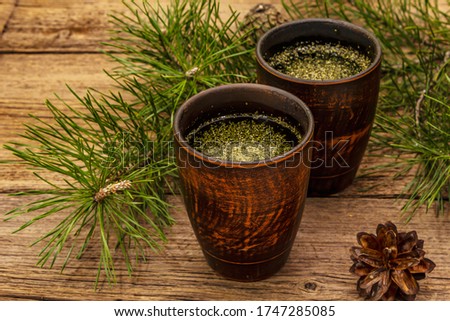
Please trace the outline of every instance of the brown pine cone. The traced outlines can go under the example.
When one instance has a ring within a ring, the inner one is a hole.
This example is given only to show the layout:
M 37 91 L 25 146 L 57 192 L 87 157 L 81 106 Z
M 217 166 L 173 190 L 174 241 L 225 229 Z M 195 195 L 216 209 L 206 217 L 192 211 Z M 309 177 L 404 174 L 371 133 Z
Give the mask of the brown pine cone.
M 240 29 L 249 33 L 249 38 L 255 43 L 263 34 L 269 30 L 274 27 L 283 24 L 289 20 L 271 4 L 260 3 L 253 7 L 245 16 Z
M 361 296 L 368 300 L 414 300 L 419 290 L 418 280 L 425 278 L 426 273 L 430 272 L 435 268 L 435 264 L 430 260 L 424 257 L 426 252 L 423 250 L 424 240 L 419 240 L 416 231 L 406 233 L 397 231 L 397 227 L 390 221 L 385 224 L 379 224 L 376 231 L 376 235 L 363 232 L 357 233 L 357 241 L 361 247 L 352 247 L 350 251 L 352 259 L 354 263 L 350 269 L 350 272 L 360 277 L 357 283 L 357 288 Z

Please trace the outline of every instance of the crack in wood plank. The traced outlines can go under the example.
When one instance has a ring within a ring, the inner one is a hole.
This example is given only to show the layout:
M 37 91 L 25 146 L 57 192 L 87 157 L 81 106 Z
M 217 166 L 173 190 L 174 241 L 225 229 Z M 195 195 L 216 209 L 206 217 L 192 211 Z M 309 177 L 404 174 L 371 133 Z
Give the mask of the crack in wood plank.
M 0 33 L 0 37 L 2 37 L 5 32 L 7 31 L 8 27 L 9 24 L 11 20 L 14 15 L 14 13 L 19 4 L 19 1 L 21 0 L 14 0 L 13 6 L 9 15 L 4 24 Z

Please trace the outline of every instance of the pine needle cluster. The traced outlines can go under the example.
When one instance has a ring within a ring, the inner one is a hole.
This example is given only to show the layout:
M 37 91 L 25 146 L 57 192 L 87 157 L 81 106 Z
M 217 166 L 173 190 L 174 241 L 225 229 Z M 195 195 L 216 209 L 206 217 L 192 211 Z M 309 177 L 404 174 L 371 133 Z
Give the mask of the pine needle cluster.
M 407 200 L 402 209 L 409 221 L 420 207 L 424 206 L 428 209 L 435 207 L 438 213 L 442 213 L 449 199 L 450 183 L 450 19 L 449 6 L 444 10 L 438 1 L 424 0 L 377 0 L 373 1 L 351 0 L 317 0 L 313 3 L 293 0 L 284 0 L 283 6 L 292 19 L 321 16 L 342 19 L 361 25 L 370 30 L 377 36 L 383 46 L 383 76 L 381 82 L 380 98 L 370 146 L 379 152 L 373 154 L 390 161 L 384 166 L 393 167 L 398 171 L 397 176 L 413 173 L 413 179 L 406 187 L 401 197 Z
M 99 99 L 92 91 L 82 97 L 71 91 L 83 108 L 75 108 L 59 100 L 60 107 L 47 100 L 46 105 L 53 118 L 53 123 L 33 116 L 36 124 L 28 125 L 23 136 L 28 143 L 12 144 L 4 146 L 26 164 L 33 167 L 36 177 L 46 183 L 48 188 L 17 193 L 21 196 L 38 196 L 37 200 L 8 212 L 8 219 L 30 213 L 37 214 L 17 230 L 22 231 L 30 225 L 51 216 L 61 217 L 60 223 L 36 241 L 45 243 L 39 255 L 38 265 L 43 266 L 47 264 L 52 267 L 62 252 L 65 256 L 62 266 L 63 271 L 72 256 L 81 258 L 91 241 L 100 243 L 99 267 L 96 282 L 100 279 L 100 272 L 104 270 L 109 281 L 114 282 L 115 278 L 113 259 L 116 249 L 122 253 L 131 274 L 132 268 L 132 257 L 128 248 L 132 248 L 137 258 L 146 256 L 146 248 L 159 249 L 165 238 L 164 227 L 173 224 L 165 199 L 164 181 L 173 174 L 174 169 L 171 158 L 161 156 L 158 142 L 149 131 L 148 124 L 139 114 L 140 105 L 126 103 L 120 95 L 101 95 Z
M 226 21 L 222 17 L 219 1 L 213 0 L 173 0 L 170 7 L 165 8 L 160 4 L 152 5 L 152 1 L 144 1 L 140 4 L 133 0 L 129 4 L 125 3 L 129 10 L 128 14 L 112 16 L 114 27 L 111 39 L 106 45 L 109 51 L 108 55 L 117 62 L 117 67 L 111 72 L 111 76 L 120 81 L 124 89 L 138 96 L 145 95 L 149 92 L 155 93 L 159 108 L 166 108 L 170 115 L 186 99 L 207 88 L 229 83 L 254 81 L 255 75 L 255 64 L 252 54 L 254 48 L 247 48 L 248 34 L 239 29 L 239 14 L 231 8 Z M 160 98 L 166 98 L 162 102 Z

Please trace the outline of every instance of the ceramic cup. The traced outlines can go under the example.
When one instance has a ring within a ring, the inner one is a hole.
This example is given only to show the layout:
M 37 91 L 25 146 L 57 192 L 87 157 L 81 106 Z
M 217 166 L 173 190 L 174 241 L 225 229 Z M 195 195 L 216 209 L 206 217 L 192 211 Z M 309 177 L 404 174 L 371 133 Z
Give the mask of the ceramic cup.
M 297 97 L 280 89 L 258 84 L 234 84 L 221 86 L 203 91 L 186 101 L 177 112 L 174 119 L 174 136 L 176 157 L 185 205 L 191 224 L 207 262 L 217 272 L 227 278 L 242 281 L 254 281 L 266 278 L 277 272 L 286 262 L 298 230 L 305 202 L 310 171 L 308 149 L 313 133 L 313 117 L 306 105 Z M 237 113 L 256 113 L 281 118 L 298 127 L 302 137 L 290 151 L 266 160 L 250 162 L 238 162 L 226 161 L 204 155 L 189 145 L 185 138 L 188 133 L 204 122 L 217 117 Z
M 314 145 L 314 153 L 311 163 L 311 175 L 309 187 L 309 195 L 324 195 L 340 192 L 352 183 L 363 157 L 370 135 L 374 119 L 379 92 L 381 61 L 382 56 L 380 43 L 374 35 L 362 28 L 347 22 L 329 19 L 305 19 L 287 23 L 269 30 L 258 41 L 256 51 L 258 82 L 280 88 L 292 93 L 304 101 L 313 113 L 315 122 Z M 351 77 L 334 80 L 308 80 L 296 78 L 280 72 L 271 67 L 267 61 L 282 46 L 293 43 L 300 40 L 317 40 L 344 44 L 353 46 L 368 54 L 371 61 L 370 67 Z

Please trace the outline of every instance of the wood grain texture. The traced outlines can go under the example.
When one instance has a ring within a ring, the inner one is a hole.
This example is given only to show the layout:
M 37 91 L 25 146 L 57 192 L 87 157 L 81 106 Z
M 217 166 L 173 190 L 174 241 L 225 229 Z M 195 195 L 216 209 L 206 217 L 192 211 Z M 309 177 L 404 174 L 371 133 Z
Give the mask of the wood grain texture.
M 419 237 L 425 240 L 425 252 L 438 265 L 427 279 L 420 281 L 421 289 L 418 300 L 450 300 L 450 254 L 448 243 L 450 232 L 450 216 L 436 217 L 422 209 L 409 225 L 405 225 L 399 211 L 404 201 L 395 199 L 408 182 L 408 178 L 392 180 L 392 171 L 381 172 L 375 175 L 363 176 L 363 170 L 380 163 L 382 159 L 365 157 L 359 175 L 354 184 L 343 192 L 329 197 L 308 199 L 297 238 L 287 264 L 278 274 L 264 281 L 249 283 L 228 281 L 217 275 L 207 265 L 193 233 L 180 196 L 170 196 L 168 200 L 173 206 L 172 213 L 178 224 L 168 231 L 169 240 L 160 254 L 149 253 L 147 262 L 138 262 L 132 277 L 128 276 L 122 258 L 117 254 L 117 285 L 111 286 L 101 282 L 99 292 L 93 289 L 97 265 L 99 245 L 93 242 L 83 258 L 72 261 L 63 273 L 59 273 L 60 261 L 56 262 L 54 269 L 36 267 L 37 255 L 43 244 L 29 245 L 61 220 L 62 216 L 56 216 L 32 226 L 17 234 L 11 233 L 32 216 L 22 217 L 9 221 L 3 221 L 4 213 L 31 200 L 9 196 L 8 193 L 44 187 L 25 166 L 18 163 L 5 164 L 1 161 L 14 159 L 9 152 L 0 148 L 0 257 L 0 300 L 289 300 L 357 300 L 356 278 L 347 271 L 350 267 L 349 248 L 356 243 L 356 233 L 360 231 L 374 232 L 377 224 L 391 219 L 402 230 L 417 230 Z M 27 114 L 32 113 L 51 120 L 43 101 L 56 93 L 71 103 L 76 102 L 66 88 L 66 83 L 81 94 L 90 86 L 102 91 L 115 90 L 113 83 L 104 73 L 103 69 L 109 70 L 115 65 L 99 52 L 100 42 L 108 40 L 108 13 L 124 10 L 120 0 L 83 0 L 79 1 L 59 0 L 0 0 L 0 146 L 10 141 L 21 141 L 19 135 L 23 130 L 23 124 L 31 121 Z M 228 3 L 244 14 L 260 0 L 221 1 L 225 15 Z M 269 1 L 280 6 L 279 1 Z
M 9 236 L 9 232 L 23 223 L 25 218 L 0 224 L 0 255 L 3 259 L 0 271 L 0 299 L 117 300 L 284 300 L 357 300 L 355 285 L 356 278 L 347 271 L 350 267 L 349 248 L 356 244 L 356 231 L 374 232 L 377 223 L 393 220 L 402 231 L 417 229 L 420 238 L 424 239 L 427 256 L 437 264 L 437 268 L 424 280 L 420 281 L 421 291 L 418 296 L 418 300 L 444 300 L 450 298 L 448 267 L 448 248 L 446 241 L 450 232 L 449 218 L 438 218 L 424 213 L 406 227 L 397 213 L 401 204 L 394 205 L 392 201 L 367 199 L 362 198 L 357 200 L 310 198 L 307 202 L 299 232 L 287 264 L 274 276 L 266 280 L 252 283 L 244 283 L 226 280 L 216 274 L 207 266 L 191 228 L 180 197 L 171 197 L 170 201 L 173 206 L 172 214 L 178 223 L 169 231 L 169 240 L 163 252 L 157 255 L 151 255 L 146 263 L 139 263 L 132 277 L 127 276 L 123 262 L 119 258 L 117 270 L 119 283 L 112 287 L 102 284 L 98 292 L 93 291 L 93 282 L 97 266 L 95 259 L 99 249 L 95 243 L 81 260 L 72 262 L 62 275 L 57 269 L 51 270 L 34 267 L 37 250 L 42 246 L 28 247 L 36 237 L 58 222 L 57 217 L 32 227 L 26 232 Z M 0 200 L 6 207 L 13 206 L 19 200 L 1 195 Z
M 111 27 L 109 23 L 108 15 L 115 11 L 119 12 L 125 10 L 120 1 L 108 0 L 92 1 L 88 0 L 78 1 L 54 1 L 22 0 L 15 3 L 14 13 L 7 22 L 6 30 L 2 34 L 0 41 L 0 48 L 4 51 L 18 52 L 23 51 L 41 51 L 46 52 L 50 51 L 65 52 L 69 51 L 76 52 L 90 52 L 99 50 L 101 42 L 105 40 Z
M 15 7 L 16 9 L 17 1 L 15 0 L 4 0 L 0 1 L 0 35 L 3 36 L 7 29 L 9 21 L 10 21 L 14 13 Z

